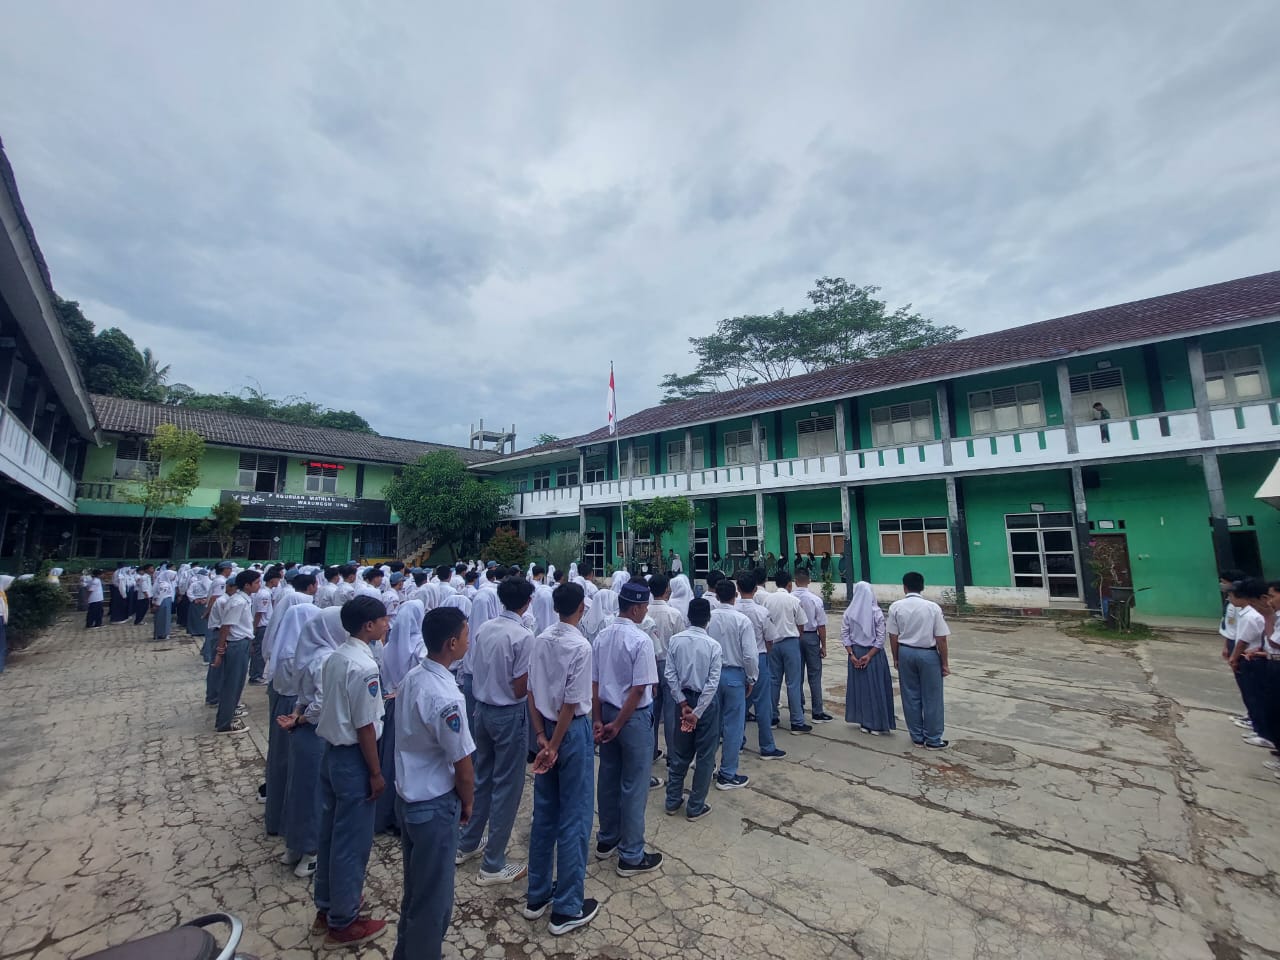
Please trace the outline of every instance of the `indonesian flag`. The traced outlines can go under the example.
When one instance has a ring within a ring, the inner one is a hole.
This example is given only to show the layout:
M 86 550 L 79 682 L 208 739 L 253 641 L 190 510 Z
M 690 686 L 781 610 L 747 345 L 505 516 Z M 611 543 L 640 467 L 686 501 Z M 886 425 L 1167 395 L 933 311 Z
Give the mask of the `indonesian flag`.
M 608 431 L 610 435 L 616 434 L 616 394 L 613 367 L 611 363 L 607 401 L 607 421 Z

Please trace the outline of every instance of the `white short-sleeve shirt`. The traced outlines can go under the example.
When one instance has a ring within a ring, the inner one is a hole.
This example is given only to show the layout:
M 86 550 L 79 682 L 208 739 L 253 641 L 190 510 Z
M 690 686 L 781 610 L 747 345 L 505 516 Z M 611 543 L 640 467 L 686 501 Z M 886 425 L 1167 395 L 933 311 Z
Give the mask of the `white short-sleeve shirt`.
M 593 679 L 599 686 L 600 700 L 620 709 L 624 703 L 630 688 L 637 685 L 645 687 L 636 705 L 640 709 L 652 703 L 651 685 L 658 683 L 656 660 L 653 643 L 649 636 L 634 623 L 622 617 L 617 617 L 597 635 L 593 651 Z
M 229 640 L 244 640 L 251 639 L 254 633 L 253 620 L 253 597 L 242 591 L 221 597 L 218 606 L 219 614 L 219 627 L 229 626 L 228 636 Z
M 384 707 L 378 666 L 366 642 L 350 637 L 325 662 L 322 675 L 323 700 L 316 732 L 331 745 L 353 745 L 358 742 L 357 729 L 372 724 L 377 738 L 382 734 Z
M 498 617 L 484 623 L 471 640 L 467 658 L 473 685 L 473 695 L 477 701 L 496 706 L 507 706 L 525 702 L 525 698 L 515 698 L 512 681 L 529 673 L 530 643 L 533 637 L 532 631 L 513 613 L 505 610 Z
M 951 635 L 940 606 L 916 593 L 909 593 L 902 599 L 895 602 L 890 606 L 886 622 L 887 633 L 897 636 L 900 645 L 918 648 L 932 648 L 936 646 L 936 637 L 945 637 Z
M 407 802 L 427 801 L 446 794 L 455 788 L 455 765 L 476 750 L 468 725 L 464 699 L 452 674 L 440 664 L 428 659 L 413 668 L 405 675 L 398 692 L 395 719 L 395 769 L 397 794 Z
M 529 689 L 538 711 L 546 721 L 553 723 L 558 719 L 560 710 L 566 702 L 574 703 L 574 717 L 590 715 L 592 706 L 592 645 L 575 626 L 558 622 L 532 640 L 530 647 L 529 666 Z
M 1245 643 L 1245 653 L 1255 652 L 1262 648 L 1265 631 L 1265 617 L 1252 607 L 1238 608 L 1235 638 L 1235 643 Z

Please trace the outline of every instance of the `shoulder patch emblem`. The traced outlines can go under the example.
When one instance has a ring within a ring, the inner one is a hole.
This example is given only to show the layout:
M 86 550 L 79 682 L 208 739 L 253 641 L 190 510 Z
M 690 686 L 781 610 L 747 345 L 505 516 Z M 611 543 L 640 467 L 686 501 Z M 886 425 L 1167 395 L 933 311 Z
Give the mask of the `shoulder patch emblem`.
M 367 681 L 367 688 L 368 692 L 371 697 L 377 697 L 379 694 L 379 681 L 376 677 Z
M 440 717 L 452 732 L 456 733 L 460 732 L 461 726 L 461 715 L 457 705 L 451 704 L 441 711 Z

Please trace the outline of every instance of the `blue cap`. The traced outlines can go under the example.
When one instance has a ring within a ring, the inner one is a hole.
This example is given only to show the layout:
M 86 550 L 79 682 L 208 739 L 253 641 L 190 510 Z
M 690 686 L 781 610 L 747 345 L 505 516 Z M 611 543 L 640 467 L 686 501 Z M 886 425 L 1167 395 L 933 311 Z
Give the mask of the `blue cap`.
M 651 592 L 647 584 L 642 581 L 629 581 L 621 586 L 619 593 L 620 599 L 635 603 L 642 603 L 649 602 L 651 598 Z

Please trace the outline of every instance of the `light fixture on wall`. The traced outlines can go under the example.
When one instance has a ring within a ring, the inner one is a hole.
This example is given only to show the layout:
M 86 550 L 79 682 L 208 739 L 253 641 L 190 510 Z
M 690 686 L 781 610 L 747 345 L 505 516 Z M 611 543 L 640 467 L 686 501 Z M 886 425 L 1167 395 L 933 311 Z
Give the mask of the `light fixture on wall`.
M 1045 503 L 1030 503 L 1029 506 L 1031 512 L 1036 513 L 1041 513 L 1045 511 Z

